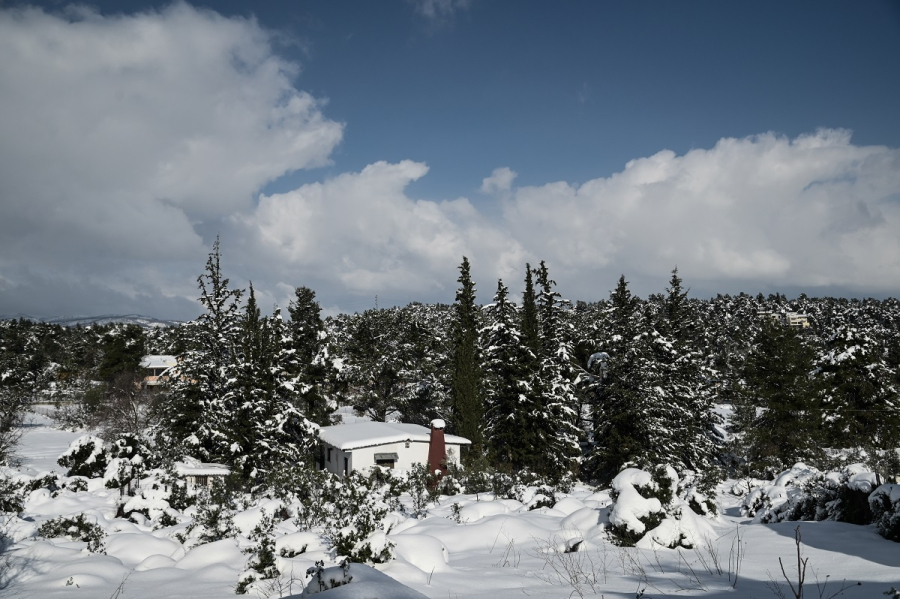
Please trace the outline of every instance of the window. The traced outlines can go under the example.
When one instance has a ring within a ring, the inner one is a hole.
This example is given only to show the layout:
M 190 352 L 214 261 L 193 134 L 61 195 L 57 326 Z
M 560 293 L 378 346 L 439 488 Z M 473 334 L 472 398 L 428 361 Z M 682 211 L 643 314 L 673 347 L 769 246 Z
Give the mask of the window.
M 376 465 L 381 467 L 394 468 L 396 462 L 399 458 L 397 453 L 374 453 L 374 460 Z
M 329 447 L 327 450 L 327 462 L 331 463 L 332 459 L 332 448 Z

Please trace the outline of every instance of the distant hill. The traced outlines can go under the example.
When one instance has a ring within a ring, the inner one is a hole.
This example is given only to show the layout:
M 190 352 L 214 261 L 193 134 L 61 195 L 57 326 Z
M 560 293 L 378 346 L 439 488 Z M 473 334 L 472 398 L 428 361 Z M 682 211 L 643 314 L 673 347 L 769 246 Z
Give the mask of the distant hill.
M 39 318 L 21 314 L 13 315 L 0 315 L 0 320 L 10 320 L 22 318 L 38 322 L 43 322 L 70 327 L 74 326 L 103 325 L 115 323 L 134 324 L 146 328 L 157 328 L 175 326 L 179 325 L 181 321 L 164 320 L 138 314 L 118 315 L 83 316 Z

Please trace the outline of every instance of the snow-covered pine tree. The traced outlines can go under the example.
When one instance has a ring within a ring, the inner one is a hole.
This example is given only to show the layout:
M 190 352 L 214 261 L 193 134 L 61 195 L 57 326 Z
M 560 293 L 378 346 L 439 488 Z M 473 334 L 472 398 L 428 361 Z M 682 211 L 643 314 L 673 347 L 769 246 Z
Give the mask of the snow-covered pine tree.
M 660 395 L 661 373 L 652 357 L 651 338 L 639 300 L 631 294 L 623 275 L 610 296 L 610 311 L 607 324 L 606 338 L 598 349 L 607 354 L 605 375 L 593 391 L 593 447 L 588 456 L 587 465 L 591 479 L 607 484 L 627 464 L 646 466 L 666 462 L 666 457 L 672 455 L 673 450 L 665 423 L 665 397 Z
M 162 428 L 165 438 L 161 446 L 167 447 L 176 454 L 183 453 L 209 461 L 226 460 L 232 456 L 226 414 L 230 406 L 229 399 L 234 392 L 235 374 L 234 370 L 235 354 L 239 347 L 241 334 L 240 307 L 241 290 L 229 289 L 229 280 L 223 276 L 220 263 L 219 239 L 217 239 L 207 260 L 205 273 L 197 278 L 201 293 L 199 300 L 206 311 L 195 320 L 183 325 L 186 350 L 181 358 L 168 400 L 160 403 Z
M 479 337 L 480 319 L 479 310 L 475 303 L 475 285 L 471 278 L 469 260 L 463 256 L 458 280 L 460 284 L 453 307 L 453 319 L 450 332 L 451 352 L 451 372 L 450 381 L 451 403 L 451 431 L 472 441 L 468 454 L 468 460 L 477 459 L 483 453 L 483 436 L 484 400 L 482 394 L 482 385 L 481 358 L 479 350 Z
M 698 348 L 696 317 L 687 299 L 687 293 L 675 267 L 656 322 L 658 335 L 654 337 L 654 358 L 659 363 L 663 389 L 668 400 L 666 426 L 673 453 L 666 461 L 680 471 L 686 469 L 704 473 L 717 466 L 722 440 L 715 425 L 720 422 L 713 410 L 713 396 L 708 386 L 704 385 L 702 355 Z
M 420 322 L 416 311 L 404 308 L 372 309 L 350 317 L 345 325 L 344 365 L 339 378 L 346 387 L 347 401 L 360 413 L 378 421 L 399 417 L 404 422 L 427 424 L 433 418 L 447 416 L 438 412 L 443 393 L 436 378 L 433 366 L 435 362 L 434 347 L 440 334 L 427 330 L 426 322 Z
M 286 341 L 286 350 L 289 354 L 287 367 L 290 377 L 289 381 L 299 397 L 297 406 L 307 419 L 319 425 L 330 425 L 330 416 L 336 406 L 334 401 L 330 398 L 329 387 L 335 375 L 334 366 L 329 354 L 324 324 L 320 315 L 321 311 L 313 290 L 305 287 L 298 287 L 288 309 L 290 319 Z
M 824 392 L 823 407 L 831 447 L 860 447 L 878 450 L 895 449 L 900 435 L 900 399 L 897 381 L 886 359 L 888 354 L 876 340 L 877 327 L 870 327 L 867 331 L 848 324 L 839 327 L 827 341 L 824 355 L 818 360 L 819 374 Z
M 815 383 L 811 377 L 814 366 L 815 353 L 793 328 L 765 318 L 742 372 L 743 380 L 737 392 L 733 430 L 739 437 L 751 473 L 759 475 L 777 473 L 800 461 L 816 464 L 821 462 L 822 427 L 820 422 L 821 402 Z
M 530 409 L 526 365 L 535 361 L 531 351 L 522 341 L 522 335 L 518 325 L 518 316 L 516 307 L 508 301 L 508 289 L 500 279 L 493 303 L 484 308 L 487 324 L 481 332 L 483 348 L 485 379 L 485 436 L 488 451 L 494 463 L 515 472 L 531 464 L 531 444 L 528 440 L 532 433 L 527 416 Z
M 579 442 L 580 432 L 577 426 L 579 405 L 575 390 L 575 382 L 581 372 L 574 365 L 571 340 L 572 332 L 563 328 L 569 323 L 563 318 L 563 312 L 568 303 L 554 290 L 555 282 L 549 276 L 549 270 L 543 260 L 535 273 L 540 290 L 536 297 L 540 336 L 539 376 L 543 382 L 539 405 L 542 414 L 535 423 L 541 435 L 546 437 L 542 444 L 546 447 L 546 453 L 541 461 L 543 465 L 538 472 L 553 477 L 576 471 L 581 457 L 581 450 Z

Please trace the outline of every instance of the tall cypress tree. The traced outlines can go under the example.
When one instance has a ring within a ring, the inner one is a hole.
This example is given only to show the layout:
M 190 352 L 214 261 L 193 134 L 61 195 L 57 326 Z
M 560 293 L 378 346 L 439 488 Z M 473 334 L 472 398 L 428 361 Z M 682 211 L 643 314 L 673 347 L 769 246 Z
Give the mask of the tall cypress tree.
M 900 437 L 900 397 L 894 376 L 876 339 L 870 334 L 850 325 L 842 325 L 827 342 L 827 351 L 818 364 L 825 391 L 823 406 L 827 415 L 827 427 L 832 447 L 861 447 L 878 450 L 894 449 Z
M 484 409 L 482 393 L 482 377 L 479 350 L 479 320 L 478 309 L 475 303 L 475 286 L 471 278 L 469 261 L 465 256 L 459 268 L 460 274 L 458 281 L 460 285 L 453 308 L 453 319 L 451 327 L 452 356 L 451 369 L 451 411 L 453 428 L 456 433 L 471 440 L 470 459 L 474 459 L 481 455 L 483 450 L 483 419 Z

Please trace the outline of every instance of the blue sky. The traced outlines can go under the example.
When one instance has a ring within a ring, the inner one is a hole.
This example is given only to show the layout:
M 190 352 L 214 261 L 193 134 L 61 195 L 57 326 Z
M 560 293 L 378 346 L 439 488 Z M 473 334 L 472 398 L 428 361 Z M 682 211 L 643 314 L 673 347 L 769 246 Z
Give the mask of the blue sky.
M 898 152 L 900 145 L 900 2 L 634 3 L 430 0 L 401 2 L 215 2 L 196 4 L 93 2 L 91 12 L 56 2 L 0 4 L 8 61 L 0 62 L 1 152 L 16 159 L 0 189 L 0 209 L 10 229 L 0 264 L 0 313 L 152 312 L 164 317 L 190 317 L 195 280 L 215 235 L 221 234 L 224 260 L 240 285 L 251 279 L 264 298 L 283 306 L 293 285 L 309 284 L 331 311 L 367 307 L 377 293 L 383 302 L 452 301 L 458 262 L 469 255 L 485 302 L 501 276 L 517 291 L 525 263 L 546 258 L 563 294 L 573 299 L 602 299 L 623 272 L 641 295 L 661 290 L 676 263 L 696 295 L 743 291 L 892 296 L 900 283 Z M 304 105 L 293 121 L 271 117 L 292 96 Z M 147 222 L 167 223 L 146 239 L 119 233 Z M 116 162 L 114 174 L 97 165 Z M 77 134 L 61 124 L 79 122 Z

